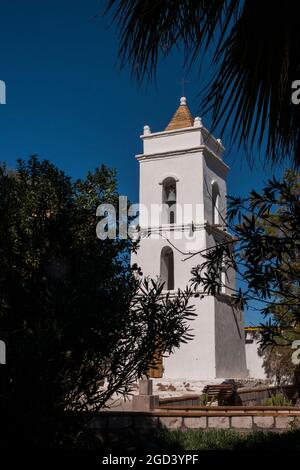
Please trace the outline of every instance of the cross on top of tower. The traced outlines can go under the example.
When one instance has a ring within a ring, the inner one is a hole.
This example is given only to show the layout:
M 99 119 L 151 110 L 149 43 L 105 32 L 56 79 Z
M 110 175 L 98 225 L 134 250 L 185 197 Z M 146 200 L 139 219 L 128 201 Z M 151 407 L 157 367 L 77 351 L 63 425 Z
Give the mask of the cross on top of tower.
M 185 84 L 186 84 L 190 81 L 186 80 L 184 79 L 186 78 L 182 78 L 181 83 L 180 81 L 182 88 L 182 96 L 185 96 Z

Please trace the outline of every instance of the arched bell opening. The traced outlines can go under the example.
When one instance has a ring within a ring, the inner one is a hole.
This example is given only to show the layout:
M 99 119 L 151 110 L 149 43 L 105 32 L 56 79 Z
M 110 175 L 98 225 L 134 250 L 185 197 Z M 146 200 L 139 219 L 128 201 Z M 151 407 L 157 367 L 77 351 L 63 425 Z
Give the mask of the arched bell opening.
M 172 224 L 176 223 L 176 211 L 177 193 L 176 182 L 175 178 L 171 177 L 166 177 L 162 184 L 162 202 L 166 208 L 166 215 L 164 223 Z
M 161 253 L 160 268 L 160 276 L 161 282 L 165 283 L 164 284 L 164 289 L 167 290 L 173 290 L 174 288 L 174 256 L 172 248 L 171 249 L 168 245 L 162 249 Z

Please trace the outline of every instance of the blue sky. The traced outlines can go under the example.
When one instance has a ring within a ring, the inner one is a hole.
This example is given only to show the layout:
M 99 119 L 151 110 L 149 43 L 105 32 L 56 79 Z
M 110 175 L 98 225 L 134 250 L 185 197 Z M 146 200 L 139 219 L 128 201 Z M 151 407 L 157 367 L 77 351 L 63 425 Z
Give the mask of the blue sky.
M 180 82 L 183 76 L 187 78 L 186 95 L 193 115 L 201 115 L 198 93 L 211 75 L 207 60 L 203 63 L 201 75 L 196 68 L 187 73 L 182 69 L 183 59 L 179 51 L 159 63 L 156 82 L 147 81 L 140 86 L 133 79 L 128 68 L 121 71 L 117 63 L 118 37 L 108 18 L 101 17 L 105 0 L 42 0 L 2 0 L 0 24 L 0 79 L 6 81 L 7 93 L 7 104 L 0 107 L 0 160 L 13 167 L 17 158 L 25 158 L 36 153 L 43 159 L 48 159 L 75 178 L 83 176 L 103 162 L 117 169 L 120 193 L 127 195 L 135 203 L 138 199 L 138 165 L 134 156 L 142 151 L 139 137 L 145 124 L 149 124 L 153 131 L 163 130 L 176 108 L 181 94 Z M 221 137 L 227 148 L 225 160 L 231 168 L 228 178 L 228 194 L 246 196 L 250 190 L 262 187 L 264 180 L 274 174 L 271 168 L 264 169 L 257 155 L 254 169 L 250 169 L 243 152 L 229 146 L 228 137 L 230 128 Z M 257 322 L 257 314 L 246 314 L 247 322 Z M 204 126 L 210 128 L 210 118 L 203 116 Z

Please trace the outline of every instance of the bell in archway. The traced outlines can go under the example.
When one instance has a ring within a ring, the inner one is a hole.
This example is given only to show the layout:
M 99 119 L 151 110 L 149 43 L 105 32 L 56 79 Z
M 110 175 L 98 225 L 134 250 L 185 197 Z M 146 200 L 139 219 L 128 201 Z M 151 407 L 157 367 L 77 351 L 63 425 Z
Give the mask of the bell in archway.
M 166 201 L 168 205 L 172 205 L 176 203 L 176 194 L 174 189 L 172 188 L 171 187 L 168 193 L 167 199 Z

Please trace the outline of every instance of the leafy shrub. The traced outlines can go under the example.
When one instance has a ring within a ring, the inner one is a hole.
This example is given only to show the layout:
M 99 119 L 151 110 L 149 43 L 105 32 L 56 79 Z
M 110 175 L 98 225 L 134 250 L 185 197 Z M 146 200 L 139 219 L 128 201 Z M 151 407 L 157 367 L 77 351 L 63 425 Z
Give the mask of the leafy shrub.
M 283 393 L 278 393 L 270 397 L 265 401 L 265 405 L 268 406 L 292 406 L 292 402 L 286 397 L 285 397 Z

